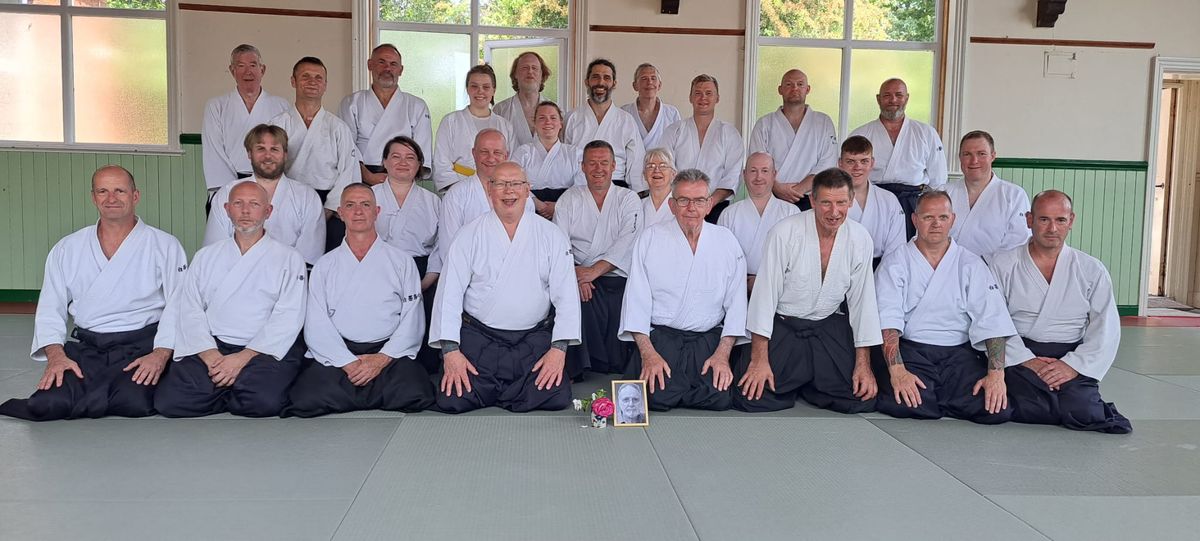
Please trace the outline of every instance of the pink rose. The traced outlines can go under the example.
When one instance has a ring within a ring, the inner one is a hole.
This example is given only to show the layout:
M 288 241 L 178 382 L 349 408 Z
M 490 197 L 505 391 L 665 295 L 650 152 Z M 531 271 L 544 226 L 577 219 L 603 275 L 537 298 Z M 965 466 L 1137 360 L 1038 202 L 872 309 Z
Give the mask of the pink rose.
M 592 412 L 596 415 L 603 417 L 607 417 L 613 414 L 615 410 L 615 405 L 609 398 L 605 397 L 594 400 L 592 404 Z

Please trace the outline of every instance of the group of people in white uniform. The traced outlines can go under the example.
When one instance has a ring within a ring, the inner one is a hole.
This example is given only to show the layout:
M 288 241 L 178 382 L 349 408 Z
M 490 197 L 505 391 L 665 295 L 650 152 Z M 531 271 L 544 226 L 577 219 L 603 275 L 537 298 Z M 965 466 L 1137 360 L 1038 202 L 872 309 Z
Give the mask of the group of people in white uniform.
M 1131 432 L 1130 422 L 1100 396 L 1099 384 L 1116 357 L 1120 328 L 1110 276 L 1098 260 L 1065 244 L 1075 218 L 1070 195 L 1050 189 L 1033 197 L 994 174 L 995 142 L 987 132 L 971 131 L 958 144 L 963 180 L 947 183 L 945 150 L 934 128 L 906 116 L 907 87 L 899 78 L 884 81 L 877 96 L 881 115 L 840 140 L 831 118 L 807 105 L 808 75 L 794 68 L 781 76 L 781 107 L 756 121 L 747 148 L 737 128 L 716 118 L 719 82 L 707 74 L 691 80 L 689 118 L 657 97 L 664 81 L 653 64 L 642 64 L 633 72 L 634 103 L 612 108 L 618 70 L 608 59 L 593 60 L 584 77 L 588 100 L 568 114 L 542 94 L 551 69 L 534 51 L 517 56 L 508 74 L 516 95 L 492 106 L 497 76 L 488 64 L 470 68 L 465 81 L 470 103 L 440 120 L 436 140 L 425 101 L 398 88 L 404 67 L 399 49 L 384 43 L 368 59 L 372 85 L 343 99 L 336 115 L 322 108 L 327 72 L 319 58 L 303 57 L 292 68 L 293 104 L 261 87 L 266 65 L 255 47 L 234 48 L 229 69 L 237 88 L 205 106 L 203 153 L 210 208 L 203 246 L 188 263 L 179 241 L 136 216 L 140 193 L 130 172 L 116 165 L 101 167 L 90 180 L 99 221 L 58 241 L 49 255 L 36 314 L 32 357 L 48 364 L 33 396 L 0 403 L 0 413 L 32 420 L 118 416 L 313 416 L 364 409 L 458 413 L 495 405 L 515 412 L 568 407 L 572 383 L 597 372 L 647 380 L 650 409 L 690 408 L 755 412 L 792 408 L 798 400 L 843 413 L 876 411 L 909 418 L 954 417 L 991 424 L 1010 420 L 1113 433 Z M 747 197 L 730 201 L 742 185 Z

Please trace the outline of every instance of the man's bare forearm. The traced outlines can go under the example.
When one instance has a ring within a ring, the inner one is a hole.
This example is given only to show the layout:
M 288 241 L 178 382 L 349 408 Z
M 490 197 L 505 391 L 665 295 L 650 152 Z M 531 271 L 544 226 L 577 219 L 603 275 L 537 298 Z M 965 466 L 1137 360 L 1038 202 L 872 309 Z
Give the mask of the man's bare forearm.
M 1003 370 L 1005 367 L 1005 348 L 1007 340 L 1005 337 L 998 337 L 985 340 L 985 346 L 989 370 Z
M 903 360 L 900 353 L 899 344 L 900 332 L 896 329 L 884 329 L 882 332 L 884 340 L 883 347 L 882 347 L 887 367 L 899 365 L 903 365 Z

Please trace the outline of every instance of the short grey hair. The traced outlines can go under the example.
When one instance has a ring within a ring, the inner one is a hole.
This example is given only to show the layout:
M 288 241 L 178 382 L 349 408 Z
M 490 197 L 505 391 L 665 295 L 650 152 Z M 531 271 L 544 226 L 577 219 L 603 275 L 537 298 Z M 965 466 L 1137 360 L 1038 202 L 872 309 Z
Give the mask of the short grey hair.
M 673 195 L 680 184 L 697 182 L 702 183 L 708 188 L 711 183 L 711 178 L 705 173 L 697 169 L 685 169 L 678 172 L 671 185 Z
M 235 47 L 232 51 L 230 57 L 231 66 L 234 63 L 237 56 L 244 53 L 253 53 L 258 59 L 261 64 L 262 56 L 258 48 L 252 45 L 243 43 Z
M 657 158 L 666 163 L 672 170 L 676 169 L 673 158 L 673 153 L 668 148 L 658 147 L 647 151 L 644 157 L 644 165 L 649 163 L 652 159 Z

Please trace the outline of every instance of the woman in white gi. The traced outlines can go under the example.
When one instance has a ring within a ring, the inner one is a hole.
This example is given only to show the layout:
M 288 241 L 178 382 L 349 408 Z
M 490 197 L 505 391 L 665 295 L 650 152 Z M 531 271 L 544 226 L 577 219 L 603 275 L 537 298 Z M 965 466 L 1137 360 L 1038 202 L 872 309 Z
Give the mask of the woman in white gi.
M 572 186 L 585 184 L 581 168 L 582 149 L 560 141 L 563 125 L 562 110 L 552 101 L 543 101 L 536 108 L 534 118 L 537 140 L 520 146 L 512 153 L 511 160 L 522 166 L 529 178 L 536 212 L 548 220 L 553 218 L 555 204 L 562 193 Z
M 439 273 L 429 271 L 431 258 L 437 257 L 437 242 L 441 201 L 440 197 L 416 183 L 416 177 L 424 164 L 424 156 L 418 142 L 408 136 L 396 136 L 385 145 L 381 162 L 387 174 L 385 182 L 372 187 L 380 213 L 374 225 L 380 239 L 412 257 L 417 268 L 424 300 L 425 326 L 425 338 L 417 359 L 429 372 L 436 372 L 441 364 L 435 350 L 427 346 L 428 326 Z M 432 268 L 440 268 L 440 264 L 435 264 Z
M 503 134 L 510 149 L 514 138 L 511 122 L 491 110 L 496 86 L 496 76 L 490 65 L 483 64 L 472 67 L 467 73 L 466 88 L 469 99 L 468 105 L 443 117 L 436 133 L 433 162 L 433 179 L 438 192 L 443 191 L 452 185 L 475 174 L 475 165 L 471 150 L 476 134 L 487 127 L 498 130 Z
M 676 171 L 671 151 L 665 148 L 655 148 L 648 151 L 645 156 L 643 172 L 644 181 L 649 187 L 649 195 L 643 199 L 644 219 L 646 227 L 665 221 L 673 221 L 674 217 L 667 201 L 671 196 L 671 190 Z

